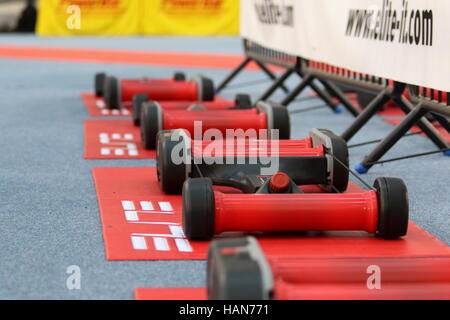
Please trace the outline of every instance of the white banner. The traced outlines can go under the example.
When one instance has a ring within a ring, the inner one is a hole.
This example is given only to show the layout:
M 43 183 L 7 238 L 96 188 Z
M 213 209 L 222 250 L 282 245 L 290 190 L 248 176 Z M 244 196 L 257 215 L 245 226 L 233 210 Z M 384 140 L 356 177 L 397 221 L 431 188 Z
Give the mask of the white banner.
M 450 92 L 450 0 L 242 0 L 241 5 L 241 36 L 267 47 L 305 58 L 345 68 L 353 71 Z

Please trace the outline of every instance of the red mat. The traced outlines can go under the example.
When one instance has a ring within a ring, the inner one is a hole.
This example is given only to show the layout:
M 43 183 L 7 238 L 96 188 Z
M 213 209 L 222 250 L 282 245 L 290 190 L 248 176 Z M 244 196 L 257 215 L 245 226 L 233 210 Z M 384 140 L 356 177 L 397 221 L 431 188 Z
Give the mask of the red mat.
M 90 116 L 131 116 L 132 114 L 130 110 L 130 106 L 126 106 L 120 109 L 109 110 L 106 106 L 103 97 L 98 98 L 92 93 L 81 93 L 81 97 L 85 105 Z
M 439 124 L 435 124 L 436 128 L 445 139 L 450 143 L 450 133 L 446 130 L 440 125 Z M 384 118 L 383 116 L 383 120 L 391 124 L 396 125 L 400 123 L 403 119 L 404 118 Z M 409 131 L 412 132 L 419 132 L 421 131 L 419 127 L 415 126 Z M 422 133 L 419 135 L 426 137 L 426 135 Z
M 416 282 L 396 283 L 384 283 L 379 290 L 368 290 L 365 283 L 357 283 L 347 282 L 332 283 L 308 282 L 301 285 L 297 284 L 296 287 L 301 287 L 301 297 L 297 291 L 295 299 L 304 300 L 448 300 L 450 296 L 450 287 L 449 283 L 445 281 L 441 283 L 420 283 Z M 206 286 L 202 288 L 136 288 L 134 292 L 136 300 L 207 300 L 207 293 Z
M 202 288 L 136 288 L 134 292 L 136 300 L 207 300 L 207 295 L 206 290 L 203 286 Z
M 140 140 L 140 128 L 133 125 L 131 120 L 84 120 L 84 140 L 85 144 L 84 159 L 142 159 L 155 158 L 156 151 L 152 150 L 145 150 Z
M 93 173 L 103 227 L 103 235 L 105 242 L 106 256 L 107 260 L 192 260 L 205 259 L 208 242 L 188 241 L 184 236 L 181 226 L 181 196 L 167 196 L 161 192 L 156 179 L 155 167 L 139 168 L 94 168 Z M 450 248 L 411 222 L 407 236 L 401 239 L 388 241 L 371 236 L 364 232 L 335 232 L 283 234 L 271 234 L 259 239 L 262 248 L 267 255 L 277 257 L 328 258 L 356 257 L 361 258 L 389 257 L 404 258 L 429 257 L 450 257 Z M 362 192 L 361 188 L 351 183 L 348 192 Z M 318 187 L 307 187 L 306 192 L 317 191 Z

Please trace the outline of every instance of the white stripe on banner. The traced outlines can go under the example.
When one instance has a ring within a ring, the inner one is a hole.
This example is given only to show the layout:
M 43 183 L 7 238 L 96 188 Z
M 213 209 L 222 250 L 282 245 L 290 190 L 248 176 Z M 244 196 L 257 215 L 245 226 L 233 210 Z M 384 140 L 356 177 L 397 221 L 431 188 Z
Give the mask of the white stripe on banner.
M 146 250 L 148 249 L 145 238 L 143 237 L 135 236 L 131 236 L 132 244 L 133 248 L 136 250 Z

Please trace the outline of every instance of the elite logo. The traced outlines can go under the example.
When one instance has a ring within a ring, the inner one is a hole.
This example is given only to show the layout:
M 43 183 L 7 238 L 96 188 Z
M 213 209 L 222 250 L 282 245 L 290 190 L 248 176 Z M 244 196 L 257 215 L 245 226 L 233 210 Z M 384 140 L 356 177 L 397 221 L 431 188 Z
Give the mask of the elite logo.
M 169 201 L 132 201 L 125 200 L 121 201 L 124 217 L 128 223 L 143 224 L 158 226 L 162 233 L 131 233 L 130 236 L 131 243 L 134 250 L 176 251 L 181 252 L 192 252 L 193 250 L 182 229 L 181 224 L 172 222 L 165 221 L 164 216 L 169 217 L 175 214 L 173 207 Z
M 109 155 L 113 154 L 116 156 L 122 156 L 126 155 L 131 156 L 138 156 L 139 154 L 137 146 L 133 141 L 134 139 L 134 135 L 130 133 L 123 133 L 125 134 L 115 133 L 110 134 L 106 133 L 99 133 L 99 143 L 106 146 L 102 146 L 100 150 L 101 155 Z

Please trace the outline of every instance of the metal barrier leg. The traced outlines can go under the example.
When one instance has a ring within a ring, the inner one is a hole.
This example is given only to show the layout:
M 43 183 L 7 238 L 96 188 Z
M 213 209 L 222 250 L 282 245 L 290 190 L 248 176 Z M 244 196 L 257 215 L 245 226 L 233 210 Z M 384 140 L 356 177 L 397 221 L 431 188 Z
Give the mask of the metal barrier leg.
M 417 120 L 417 125 L 430 139 L 439 149 L 447 148 L 448 146 L 446 139 L 444 139 L 432 123 L 430 122 L 424 117 Z M 415 109 L 413 105 L 403 96 L 401 96 L 400 99 L 393 99 L 396 104 L 407 114 Z
M 450 123 L 448 119 L 438 114 L 434 113 L 433 114 L 433 115 L 437 122 L 438 121 L 441 126 L 449 132 L 450 132 Z
M 326 104 L 326 105 L 330 107 L 334 112 L 339 113 L 339 111 L 338 104 L 337 104 L 332 100 L 331 96 L 319 87 L 312 81 L 311 81 L 310 85 L 309 85 L 312 90 L 316 92 L 316 93 Z
M 265 100 L 269 98 L 284 82 L 287 78 L 291 76 L 291 75 L 294 71 L 294 69 L 287 69 L 268 89 L 255 101 Z
M 287 106 L 303 91 L 305 87 L 311 84 L 314 76 L 308 75 L 304 77 L 298 86 L 291 91 L 288 96 L 286 96 L 284 100 L 281 103 L 282 105 Z
M 244 61 L 239 64 L 223 81 L 217 88 L 216 91 L 216 93 L 218 93 L 225 88 L 232 79 L 236 77 L 238 73 L 239 73 L 245 68 L 247 64 L 251 62 L 253 60 L 252 59 L 248 57 L 244 59 Z
M 381 108 L 390 100 L 390 96 L 386 92 L 386 90 L 382 90 L 376 97 L 356 118 L 352 124 L 340 135 L 345 141 L 349 141 Z
M 256 60 L 254 60 L 255 62 L 261 69 L 263 71 L 269 76 L 269 78 L 275 81 L 277 80 L 277 76 L 268 69 L 265 64 L 260 61 Z M 289 93 L 289 89 L 283 84 L 281 84 L 280 87 L 285 93 Z
M 404 120 L 395 127 L 393 131 L 376 146 L 373 151 L 368 154 L 360 164 L 356 165 L 355 169 L 360 173 L 366 173 L 375 163 L 403 136 L 428 112 L 420 106 L 417 106 L 414 110 L 410 112 Z
M 359 115 L 360 111 L 356 106 L 352 104 L 345 94 L 334 84 L 331 82 L 325 80 L 319 79 L 319 80 L 327 90 L 339 100 L 342 104 L 352 115 L 356 117 Z

